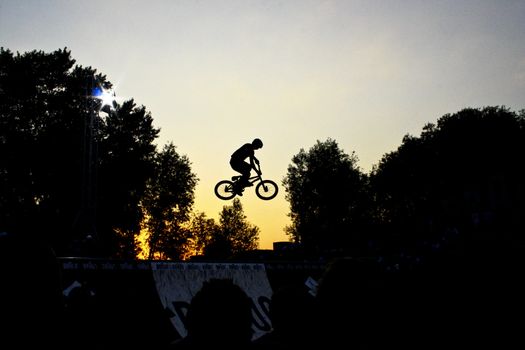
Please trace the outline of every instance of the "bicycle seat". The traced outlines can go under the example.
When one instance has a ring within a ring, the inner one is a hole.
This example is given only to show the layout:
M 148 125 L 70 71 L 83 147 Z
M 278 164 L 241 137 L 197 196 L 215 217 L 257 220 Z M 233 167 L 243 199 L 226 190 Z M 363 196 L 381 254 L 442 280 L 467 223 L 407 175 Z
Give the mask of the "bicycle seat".
M 241 176 L 233 176 L 232 175 L 231 180 L 234 181 L 238 180 Z

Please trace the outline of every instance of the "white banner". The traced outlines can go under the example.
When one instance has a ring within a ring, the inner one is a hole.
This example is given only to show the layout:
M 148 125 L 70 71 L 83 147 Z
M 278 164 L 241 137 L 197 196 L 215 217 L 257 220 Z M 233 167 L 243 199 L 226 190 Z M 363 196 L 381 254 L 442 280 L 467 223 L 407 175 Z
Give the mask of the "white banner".
M 172 316 L 170 320 L 178 332 L 182 337 L 187 334 L 184 324 L 186 312 L 193 295 L 202 288 L 202 283 L 212 278 L 227 278 L 232 279 L 234 283 L 241 287 L 252 300 L 252 307 L 254 339 L 260 336 L 271 329 L 271 324 L 268 314 L 268 307 L 272 294 L 272 290 L 263 264 L 233 263 L 196 263 L 152 262 L 152 272 L 159 297 L 165 310 L 169 310 Z

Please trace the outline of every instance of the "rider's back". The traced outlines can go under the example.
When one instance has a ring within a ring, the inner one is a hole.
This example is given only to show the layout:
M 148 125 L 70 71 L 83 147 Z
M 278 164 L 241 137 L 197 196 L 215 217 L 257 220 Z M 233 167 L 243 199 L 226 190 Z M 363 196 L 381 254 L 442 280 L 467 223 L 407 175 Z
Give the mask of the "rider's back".
M 254 156 L 254 148 L 252 144 L 250 143 L 246 143 L 238 149 L 232 154 L 231 158 L 237 160 L 243 160 L 251 156 Z

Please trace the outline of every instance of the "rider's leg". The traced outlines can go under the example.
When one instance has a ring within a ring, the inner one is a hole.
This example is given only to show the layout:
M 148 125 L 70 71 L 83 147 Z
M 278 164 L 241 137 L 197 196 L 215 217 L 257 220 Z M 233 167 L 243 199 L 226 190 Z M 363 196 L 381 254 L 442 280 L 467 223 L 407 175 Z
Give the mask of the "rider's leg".
M 248 181 L 244 179 L 249 179 L 250 171 L 251 173 L 251 168 L 248 163 L 244 162 L 245 161 L 232 159 L 231 158 L 230 163 L 232 169 L 240 173 L 241 173 L 241 178 L 237 181 L 234 184 L 234 190 L 238 195 L 242 196 L 242 192 L 247 183 L 250 185 Z
M 237 182 L 244 187 L 253 185 L 249 182 L 249 179 L 251 171 L 251 167 L 249 163 L 242 161 L 237 161 L 232 160 L 230 163 L 231 167 L 236 171 L 240 173 L 241 173 L 241 178 Z
M 250 165 L 242 160 L 232 159 L 230 161 L 230 165 L 232 169 L 240 173 L 241 175 L 241 180 L 243 180 L 246 178 L 244 177 L 249 178 L 250 173 L 251 169 Z
M 249 180 L 251 171 L 251 167 L 249 163 L 243 162 L 242 176 L 241 177 L 240 182 L 244 187 L 251 186 L 253 185 L 249 182 Z

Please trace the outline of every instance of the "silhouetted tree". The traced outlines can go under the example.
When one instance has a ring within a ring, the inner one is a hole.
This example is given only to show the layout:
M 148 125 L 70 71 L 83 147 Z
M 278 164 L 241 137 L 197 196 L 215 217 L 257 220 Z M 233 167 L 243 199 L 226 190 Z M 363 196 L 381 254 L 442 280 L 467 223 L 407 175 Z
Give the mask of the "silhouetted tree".
M 134 257 L 137 249 L 136 239 L 145 212 L 153 212 L 164 204 L 144 200 L 146 193 L 151 200 L 154 187 L 161 184 L 159 170 L 160 159 L 173 157 L 180 162 L 164 163 L 160 171 L 172 173 L 170 185 L 181 183 L 186 189 L 176 188 L 177 198 L 166 202 L 178 211 L 177 219 L 185 215 L 193 200 L 194 183 L 186 178 L 185 159 L 181 161 L 176 155 L 165 149 L 159 155 L 153 142 L 158 136 L 159 130 L 153 127 L 153 119 L 143 106 L 137 107 L 132 99 L 120 105 L 114 103 L 112 111 L 106 108 L 101 111 L 101 101 L 93 97 L 93 88 L 111 88 L 111 83 L 94 69 L 77 65 L 67 49 L 47 53 L 35 51 L 15 55 L 11 51 L 0 48 L 0 230 L 38 233 L 41 239 L 50 242 L 58 255 L 77 255 L 73 242 L 80 240 L 89 229 L 98 235 L 98 254 L 115 257 Z
M 318 141 L 309 151 L 302 150 L 292 158 L 292 163 L 288 168 L 283 184 L 287 192 L 286 197 L 290 204 L 290 215 L 292 223 L 287 229 L 287 233 L 294 241 L 302 244 L 308 254 L 316 255 L 331 250 L 344 248 L 352 250 L 361 249 L 355 245 L 360 244 L 359 231 L 364 219 L 367 206 L 365 202 L 366 177 L 357 166 L 357 156 L 353 153 L 349 155 L 345 154 L 334 140 L 328 139 L 323 142 Z
M 135 241 L 143 216 L 140 204 L 148 189 L 145 185 L 153 180 L 158 174 L 156 161 L 159 156 L 153 143 L 158 134 L 158 130 L 152 127 L 153 117 L 142 107 L 136 107 L 132 99 L 125 102 L 115 110 L 109 113 L 100 127 L 100 131 L 105 136 L 100 140 L 99 155 L 97 193 L 97 219 L 99 227 L 107 232 L 103 237 L 102 244 L 109 253 L 124 258 L 133 258 L 136 254 L 137 246 Z M 191 192 L 194 188 L 188 188 Z
M 515 113 L 504 107 L 487 107 L 480 109 L 469 108 L 442 117 L 434 124 L 427 124 L 419 137 L 406 135 L 398 149 L 385 155 L 371 173 L 370 181 L 375 197 L 377 211 L 376 219 L 386 225 L 390 232 L 403 233 L 400 239 L 412 242 L 442 239 L 443 233 L 452 229 L 479 234 L 490 231 L 502 238 L 506 235 L 522 236 L 525 226 L 521 213 L 525 208 L 525 171 L 522 162 L 525 155 L 525 112 Z
M 208 218 L 204 212 L 197 212 L 192 214 L 189 222 L 188 227 L 191 233 L 191 248 L 193 255 L 202 255 L 205 249 L 213 240 L 220 228 L 213 218 Z
M 259 228 L 249 223 L 245 214 L 241 203 L 239 199 L 235 198 L 231 206 L 224 206 L 220 214 L 218 229 L 208 244 L 204 249 L 205 257 L 216 259 L 221 259 L 230 258 L 242 252 L 257 249 L 259 234 Z
M 87 79 L 78 85 L 79 69 L 72 75 L 71 70 L 75 62 L 67 50 L 58 50 L 51 54 L 35 51 L 21 55 L 0 48 L 0 230 L 28 232 L 39 232 L 42 240 L 51 240 L 57 245 L 65 233 L 70 234 L 74 217 L 80 208 L 82 139 L 84 127 L 84 120 L 87 116 L 86 104 L 85 100 Z M 85 76 L 93 76 L 95 72 L 88 67 L 82 71 Z
M 148 242 L 150 259 L 158 253 L 161 258 L 182 259 L 191 249 L 190 245 L 191 231 L 183 226 L 189 219 L 194 200 L 194 189 L 198 180 L 191 170 L 191 166 L 188 158 L 177 153 L 174 144 L 168 144 L 155 158 L 155 174 L 149 181 L 146 195 L 142 203 L 142 207 L 146 212 L 147 219 L 145 225 L 149 233 Z

